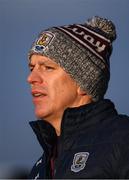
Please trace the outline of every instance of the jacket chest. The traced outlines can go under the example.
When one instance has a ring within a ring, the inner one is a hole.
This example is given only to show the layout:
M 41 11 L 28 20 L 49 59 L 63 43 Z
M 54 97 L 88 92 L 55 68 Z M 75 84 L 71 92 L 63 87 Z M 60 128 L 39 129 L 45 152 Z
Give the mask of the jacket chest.
M 62 152 L 58 158 L 54 161 L 54 167 L 53 171 L 54 175 L 54 179 L 60 178 L 59 179 L 71 178 L 72 179 L 77 178 L 81 179 L 82 178 L 111 178 L 115 176 L 116 165 L 117 155 L 119 159 L 119 154 L 116 153 L 118 147 L 112 144 L 103 143 L 101 144 L 92 145 L 84 146 L 80 147 L 73 150 L 62 151 Z M 45 154 L 39 160 L 36 164 L 34 169 L 36 170 L 37 168 L 37 173 L 35 170 L 35 177 L 42 178 L 52 178 L 51 169 L 51 165 L 49 159 L 48 161 L 48 156 L 46 159 Z M 116 151 L 115 154 L 115 158 L 114 155 L 114 151 Z

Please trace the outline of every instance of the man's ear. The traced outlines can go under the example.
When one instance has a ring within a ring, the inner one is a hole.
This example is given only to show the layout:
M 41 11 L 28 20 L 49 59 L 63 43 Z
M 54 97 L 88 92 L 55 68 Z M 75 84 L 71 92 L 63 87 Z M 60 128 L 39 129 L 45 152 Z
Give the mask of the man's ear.
M 79 96 L 80 95 L 87 95 L 86 91 L 82 90 L 83 89 L 79 86 L 77 90 Z

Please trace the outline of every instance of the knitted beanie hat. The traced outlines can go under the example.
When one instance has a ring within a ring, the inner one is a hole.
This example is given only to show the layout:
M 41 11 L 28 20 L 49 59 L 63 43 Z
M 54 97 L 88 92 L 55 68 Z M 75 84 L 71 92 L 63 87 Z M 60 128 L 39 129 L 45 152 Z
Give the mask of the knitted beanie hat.
M 107 89 L 110 76 L 110 65 L 109 59 L 112 52 L 112 43 L 116 38 L 116 33 L 114 24 L 110 21 L 100 17 L 96 16 L 91 19 L 89 19 L 86 23 L 82 24 L 74 24 L 65 26 L 55 27 L 50 28 L 41 32 L 36 40 L 33 44 L 29 52 L 29 60 L 33 54 L 39 54 L 47 57 L 51 59 L 60 65 L 66 72 L 70 74 L 73 79 L 79 84 L 81 88 L 87 92 L 87 94 L 91 95 L 94 101 L 102 99 Z

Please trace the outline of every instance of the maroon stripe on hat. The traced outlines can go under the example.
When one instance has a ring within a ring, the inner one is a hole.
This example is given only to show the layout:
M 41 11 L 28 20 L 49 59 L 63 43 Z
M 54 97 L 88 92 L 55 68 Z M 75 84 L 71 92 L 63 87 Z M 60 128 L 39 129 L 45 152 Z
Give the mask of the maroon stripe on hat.
M 107 59 L 107 55 L 111 48 L 110 44 L 110 40 L 109 40 L 102 36 L 89 29 L 85 26 L 81 25 L 68 25 L 70 26 L 66 26 L 58 27 L 56 28 L 62 31 L 68 35 L 72 38 L 78 43 L 82 45 L 86 48 L 87 48 L 98 57 L 103 60 Z

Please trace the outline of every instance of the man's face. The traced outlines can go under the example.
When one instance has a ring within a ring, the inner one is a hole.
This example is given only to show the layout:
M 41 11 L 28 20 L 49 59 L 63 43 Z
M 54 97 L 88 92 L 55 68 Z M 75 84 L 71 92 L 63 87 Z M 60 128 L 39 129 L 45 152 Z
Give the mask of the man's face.
M 46 57 L 39 55 L 34 54 L 33 56 L 32 54 L 31 60 L 29 64 L 30 70 L 31 71 L 29 76 L 28 77 L 28 81 L 31 86 L 31 91 L 33 99 L 33 102 L 35 106 L 35 113 L 38 118 L 43 119 L 50 121 L 62 117 L 64 110 L 68 107 L 72 107 L 76 106 L 79 100 L 78 93 L 78 88 L 77 84 L 60 66 L 50 59 Z

